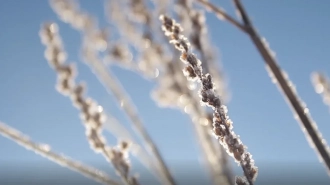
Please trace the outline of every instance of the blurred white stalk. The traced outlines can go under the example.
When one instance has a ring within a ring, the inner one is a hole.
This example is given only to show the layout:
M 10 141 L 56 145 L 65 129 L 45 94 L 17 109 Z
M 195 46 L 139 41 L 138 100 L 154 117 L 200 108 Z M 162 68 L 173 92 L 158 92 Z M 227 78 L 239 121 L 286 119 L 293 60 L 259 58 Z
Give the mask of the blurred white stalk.
M 124 89 L 118 79 L 108 70 L 106 65 L 103 62 L 98 55 L 102 51 L 109 45 L 106 34 L 99 29 L 93 17 L 79 9 L 77 1 L 70 0 L 66 1 L 62 0 L 51 0 L 50 3 L 55 12 L 62 21 L 71 25 L 75 29 L 81 33 L 83 38 L 83 50 L 82 52 L 84 60 L 96 76 L 106 89 L 108 93 L 113 95 L 130 120 L 137 134 L 142 138 L 147 151 L 149 155 L 147 155 L 142 149 L 135 153 L 138 160 L 152 173 L 157 177 L 159 177 L 169 184 L 174 184 L 172 179 L 171 179 L 167 168 L 156 146 L 144 127 L 135 105 L 131 100 L 128 94 Z
M 143 165 L 145 165 L 150 172 L 161 177 L 163 176 L 159 169 L 158 165 L 155 165 L 155 159 L 153 155 L 153 151 L 150 150 L 154 150 L 155 145 L 151 144 L 152 145 L 150 148 L 150 142 L 152 142 L 147 133 L 142 123 L 139 118 L 134 105 L 124 89 L 121 85 L 118 79 L 107 69 L 106 65 L 102 62 L 94 55 L 96 53 L 91 53 L 91 50 L 87 51 L 85 50 L 84 54 L 86 55 L 85 59 L 88 63 L 89 66 L 100 81 L 104 86 L 109 93 L 113 95 L 127 115 L 130 119 L 134 127 L 141 138 L 145 138 L 147 134 L 147 139 L 144 139 L 144 142 L 148 148 L 149 145 L 149 151 L 150 156 L 139 146 L 134 148 L 137 159 L 139 159 Z M 132 146 L 137 146 L 137 143 Z
M 105 113 L 107 115 L 107 119 L 103 126 L 106 130 L 110 132 L 113 136 L 120 140 L 124 140 L 129 142 L 130 144 L 130 151 L 152 174 L 156 176 L 158 173 L 154 171 L 156 169 L 155 168 L 150 161 L 150 158 L 148 154 L 143 147 L 140 146 L 133 137 L 127 129 L 119 123 L 119 121 L 109 114 Z
M 86 177 L 97 182 L 107 185 L 119 185 L 121 184 L 111 179 L 106 173 L 94 168 L 81 163 L 82 162 L 75 161 L 66 156 L 62 154 L 58 154 L 52 151 L 49 145 L 45 144 L 37 143 L 29 139 L 29 137 L 23 134 L 17 130 L 0 121 L 0 134 L 25 148 L 25 149 L 30 150 L 59 165 L 67 168 L 73 171 L 77 172 Z

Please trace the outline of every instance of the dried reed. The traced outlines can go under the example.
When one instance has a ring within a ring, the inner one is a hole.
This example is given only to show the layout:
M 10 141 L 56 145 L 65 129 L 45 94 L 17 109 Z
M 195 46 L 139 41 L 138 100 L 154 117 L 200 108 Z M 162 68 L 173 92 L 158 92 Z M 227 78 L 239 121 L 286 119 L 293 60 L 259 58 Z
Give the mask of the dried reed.
M 243 5 L 240 0 L 232 0 L 237 10 L 238 15 L 242 19 L 243 23 L 241 23 L 228 15 L 226 12 L 219 8 L 204 0 L 197 0 L 200 4 L 204 6 L 214 12 L 220 20 L 226 20 L 244 33 L 248 35 L 259 52 L 263 58 L 266 64 L 266 68 L 269 74 L 272 79 L 276 83 L 278 87 L 282 92 L 284 97 L 294 113 L 294 117 L 300 123 L 302 131 L 305 133 L 306 138 L 309 142 L 310 146 L 315 149 L 320 158 L 323 162 L 327 169 L 328 174 L 330 175 L 330 151 L 329 147 L 323 138 L 315 123 L 310 116 L 309 111 L 305 104 L 299 97 L 297 93 L 293 84 L 285 74 L 276 61 L 274 52 L 270 48 L 268 44 L 265 39 L 260 37 L 252 23 Z
M 152 157 L 148 160 L 154 160 L 155 162 L 150 161 L 147 165 L 153 170 L 150 172 L 156 172 L 160 177 L 165 178 L 168 184 L 175 185 L 174 180 L 167 167 L 156 145 L 146 130 L 134 104 L 131 100 L 129 96 L 114 75 L 111 74 L 109 70 L 106 70 L 106 66 L 99 59 L 97 55 L 100 47 L 94 47 L 95 39 L 99 36 L 100 30 L 96 28 L 95 23 L 90 15 L 81 11 L 75 1 L 52 0 L 51 3 L 54 10 L 62 20 L 70 24 L 82 33 L 84 38 L 83 51 L 83 57 L 96 76 L 98 77 L 109 93 L 113 94 L 116 99 L 128 117 L 138 134 L 143 140 L 147 150 Z M 106 47 L 108 44 L 105 34 L 98 38 Z M 74 25 L 78 22 L 77 20 L 82 19 L 83 24 L 79 26 Z
M 177 59 L 170 57 L 172 53 L 166 53 L 164 45 L 159 44 L 156 39 L 157 35 L 152 26 L 150 17 L 152 17 L 152 13 L 148 10 L 142 1 L 133 2 L 129 1 L 128 7 L 126 12 L 136 12 L 131 16 L 129 16 L 129 20 L 125 19 L 125 16 L 121 10 L 126 10 L 118 1 L 110 1 L 108 5 L 110 14 L 108 17 L 113 22 L 115 22 L 120 31 L 124 39 L 131 43 L 141 54 L 144 62 L 140 63 L 142 67 L 142 72 L 146 70 L 149 71 L 154 71 L 154 66 L 158 67 L 161 71 L 157 79 L 158 83 L 158 87 L 153 93 L 153 97 L 157 103 L 163 106 L 178 107 L 190 115 L 194 123 L 194 127 L 197 134 L 198 141 L 202 148 L 201 149 L 205 156 L 212 179 L 214 183 L 231 184 L 231 175 L 230 170 L 226 161 L 226 156 L 219 145 L 214 145 L 214 138 L 210 133 L 210 129 L 208 125 L 204 125 L 207 116 L 205 112 L 198 104 L 199 100 L 187 87 L 186 79 L 181 75 L 179 74 L 181 66 L 176 66 L 181 63 L 174 62 Z M 133 26 L 129 22 L 133 22 L 138 27 L 143 27 L 141 34 L 139 30 L 128 29 Z M 138 6 L 139 10 L 135 11 L 135 5 Z M 164 63 L 160 65 L 158 61 L 162 61 Z M 141 19 L 146 20 L 148 21 L 141 21 Z M 141 14 L 135 16 L 135 14 Z
M 46 50 L 45 54 L 50 66 L 55 70 L 58 76 L 58 81 L 57 88 L 59 92 L 65 96 L 69 96 L 74 106 L 81 111 L 81 118 L 84 124 L 86 131 L 86 135 L 92 149 L 97 153 L 103 154 L 107 161 L 113 165 L 117 173 L 125 184 L 130 185 L 137 185 L 139 184 L 135 176 L 130 176 L 130 167 L 128 159 L 128 152 L 127 154 L 128 142 L 122 141 L 117 148 L 107 146 L 106 140 L 102 134 L 102 127 L 105 117 L 103 113 L 103 108 L 90 98 L 87 98 L 83 95 L 86 88 L 83 83 L 75 84 L 75 74 L 73 65 L 65 65 L 66 55 L 63 48 L 61 39 L 58 33 L 58 26 L 54 23 L 49 23 L 44 25 L 40 32 L 40 36 L 44 45 L 46 46 Z
M 227 114 L 227 110 L 226 106 L 222 104 L 221 100 L 215 92 L 213 82 L 210 74 L 203 74 L 203 70 L 201 65 L 201 61 L 191 52 L 190 44 L 185 36 L 181 34 L 182 30 L 181 26 L 172 19 L 168 17 L 161 15 L 160 19 L 163 23 L 162 28 L 165 34 L 169 37 L 170 41 L 175 47 L 178 50 L 182 53 L 181 58 L 180 56 L 181 61 L 188 65 L 184 70 L 185 76 L 189 79 L 194 80 L 198 79 L 198 81 L 201 85 L 200 95 L 202 102 L 209 106 L 214 110 L 213 119 L 213 130 L 216 137 L 220 142 L 226 149 L 227 153 L 233 157 L 241 166 L 244 172 L 245 177 L 247 181 L 241 177 L 237 177 L 236 180 L 237 183 L 241 183 L 253 185 L 253 181 L 254 181 L 257 175 L 257 167 L 254 166 L 254 162 L 251 154 L 246 151 L 246 146 L 243 145 L 239 138 L 232 130 L 232 122 Z
M 83 83 L 75 84 L 75 66 L 66 64 L 66 56 L 56 23 L 50 23 L 43 25 L 40 34 L 42 42 L 46 47 L 45 56 L 51 66 L 57 74 L 58 79 L 57 90 L 62 94 L 69 97 L 76 108 L 80 110 L 80 117 L 85 126 L 87 138 L 92 149 L 97 153 L 101 153 L 109 163 L 113 165 L 117 174 L 126 185 L 139 185 L 137 177 L 131 175 L 130 164 L 128 157 L 128 148 L 134 154 L 132 150 L 135 149 L 137 159 L 164 184 L 172 185 L 176 184 L 156 145 L 146 130 L 135 105 L 116 77 L 107 68 L 107 64 L 117 63 L 144 76 L 157 82 L 157 86 L 152 95 L 155 101 L 162 106 L 179 108 L 190 116 L 209 171 L 214 184 L 230 185 L 234 184 L 231 172 L 224 150 L 242 167 L 245 177 L 236 177 L 236 185 L 253 185 L 258 171 L 251 154 L 247 152 L 247 148 L 233 131 L 233 126 L 224 103 L 226 96 L 223 73 L 218 66 L 214 56 L 215 52 L 208 39 L 207 30 L 204 14 L 193 6 L 194 1 L 188 0 L 175 0 L 176 12 L 180 20 L 181 25 L 174 20 L 164 15 L 160 16 L 164 33 L 179 52 L 175 50 L 167 44 L 163 44 L 164 36 L 156 26 L 155 19 L 159 14 L 170 14 L 172 9 L 172 1 L 160 0 L 152 0 L 156 10 L 152 11 L 145 0 L 132 0 L 120 1 L 106 0 L 106 9 L 108 21 L 117 28 L 122 38 L 116 42 L 109 42 L 108 30 L 99 28 L 96 19 L 80 8 L 76 0 L 50 0 L 51 7 L 62 21 L 69 24 L 76 30 L 80 32 L 83 40 L 81 53 L 84 60 L 106 89 L 116 99 L 143 141 L 143 146 L 138 145 L 128 131 L 113 118 L 105 114 L 103 108 L 92 99 L 84 96 L 87 87 Z M 240 20 L 233 18 L 222 9 L 205 0 L 195 0 L 201 5 L 216 15 L 219 19 L 227 21 L 239 30 L 248 35 L 266 63 L 266 68 L 272 80 L 282 92 L 284 97 L 293 110 L 295 119 L 299 121 L 308 141 L 323 161 L 330 176 L 330 151 L 328 146 L 311 117 L 308 109 L 297 93 L 294 84 L 290 81 L 288 76 L 276 62 L 275 55 L 264 38 L 258 34 L 240 0 L 233 0 Z M 104 184 L 119 184 L 102 172 L 69 159 L 65 156 L 54 153 L 48 145 L 35 143 L 16 130 L 0 122 L 0 133 L 24 147 L 37 153 L 56 163 L 78 172 L 87 177 Z M 327 78 L 319 73 L 312 73 L 312 81 L 316 92 L 322 94 L 324 103 L 330 107 L 330 84 Z M 109 147 L 102 133 L 104 127 L 108 128 L 115 137 L 124 139 L 115 147 Z M 201 85 L 198 95 L 194 93 L 195 87 L 194 80 Z M 200 102 L 212 108 L 213 114 L 206 109 L 200 106 Z M 184 64 L 175 61 L 181 53 L 180 59 Z M 183 67 L 184 74 L 187 78 L 180 74 Z M 131 45 L 136 51 L 131 51 Z M 190 43 L 185 35 L 189 36 Z M 201 61 L 197 58 L 196 54 L 200 57 Z M 134 62 L 136 56 L 138 63 Z M 217 84 L 217 92 L 214 84 Z
M 179 73 L 181 67 L 175 67 L 179 63 L 169 60 L 176 60 L 171 58 L 171 53 L 166 53 L 164 45 L 159 44 L 156 39 L 157 35 L 150 23 L 151 21 L 152 14 L 146 7 L 142 1 L 130 3 L 126 12 L 135 12 L 141 15 L 137 16 L 130 16 L 131 19 L 126 20 L 122 10 L 126 10 L 118 1 L 109 1 L 108 7 L 107 11 L 112 13 L 108 16 L 110 21 L 114 22 L 119 29 L 125 40 L 133 45 L 140 52 L 143 57 L 143 61 L 140 66 L 144 66 L 141 72 L 146 71 L 154 71 L 153 65 L 154 66 L 158 67 L 161 71 L 157 79 L 159 87 L 153 92 L 153 97 L 157 103 L 163 106 L 178 107 L 190 115 L 194 123 L 194 127 L 197 134 L 198 141 L 202 148 L 201 149 L 204 154 L 211 173 L 212 179 L 215 183 L 230 184 L 232 179 L 228 165 L 226 162 L 226 155 L 224 155 L 219 145 L 213 145 L 213 137 L 210 133 L 209 126 L 205 125 L 206 115 L 202 109 L 198 105 L 198 98 L 195 97 L 186 86 L 186 80 Z M 129 23 L 133 21 L 136 24 L 143 27 L 141 34 L 137 29 L 128 29 L 133 26 Z M 137 3 L 140 11 L 134 11 L 135 6 L 132 5 Z M 145 22 L 140 19 L 135 19 L 135 17 L 144 17 Z M 162 61 L 164 63 L 160 65 L 158 61 Z M 159 2 L 158 0 L 156 6 L 158 6 Z

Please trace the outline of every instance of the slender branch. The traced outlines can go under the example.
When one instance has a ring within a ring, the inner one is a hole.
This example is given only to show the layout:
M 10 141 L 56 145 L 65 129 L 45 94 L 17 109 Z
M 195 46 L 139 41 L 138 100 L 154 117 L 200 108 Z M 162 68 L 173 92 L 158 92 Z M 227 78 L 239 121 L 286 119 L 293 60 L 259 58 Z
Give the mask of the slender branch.
M 73 171 L 75 171 L 86 177 L 106 185 L 119 185 L 121 184 L 111 179 L 106 173 L 94 168 L 73 160 L 66 156 L 62 154 L 58 154 L 51 150 L 49 146 L 45 144 L 36 143 L 29 139 L 29 137 L 21 133 L 17 130 L 11 127 L 0 121 L 0 134 L 4 136 L 25 148 L 25 149 L 30 150 L 61 166 L 65 167 Z
M 197 2 L 198 2 L 205 7 L 205 8 L 210 10 L 216 14 L 218 18 L 223 20 L 223 19 L 227 21 L 233 25 L 240 30 L 246 33 L 247 33 L 245 26 L 244 26 L 239 22 L 229 15 L 222 9 L 218 7 L 217 7 L 209 2 L 205 0 L 197 0 Z
M 233 0 L 235 5 L 240 13 L 248 34 L 256 47 L 262 56 L 265 62 L 268 66 L 277 82 L 278 87 L 283 91 L 285 97 L 289 102 L 293 111 L 297 114 L 298 118 L 302 125 L 302 129 L 306 132 L 306 137 L 310 138 L 313 144 L 316 148 L 316 150 L 322 159 L 327 169 L 330 176 L 330 157 L 329 148 L 319 132 L 315 123 L 309 115 L 306 107 L 302 105 L 302 102 L 295 91 L 292 87 L 292 83 L 284 76 L 271 51 L 265 44 L 258 34 L 253 25 L 251 21 L 240 0 Z

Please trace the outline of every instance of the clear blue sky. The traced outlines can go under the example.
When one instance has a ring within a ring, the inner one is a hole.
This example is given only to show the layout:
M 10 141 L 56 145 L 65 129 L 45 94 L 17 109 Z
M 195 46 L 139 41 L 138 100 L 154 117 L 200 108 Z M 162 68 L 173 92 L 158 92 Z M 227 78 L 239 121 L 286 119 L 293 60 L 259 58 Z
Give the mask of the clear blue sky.
M 0 120 L 31 136 L 34 140 L 50 144 L 54 150 L 62 152 L 74 158 L 106 170 L 110 169 L 102 157 L 90 150 L 84 134 L 84 129 L 78 117 L 78 113 L 68 99 L 56 92 L 54 87 L 56 80 L 55 74 L 43 57 L 44 48 L 41 44 L 38 34 L 41 23 L 52 19 L 58 23 L 70 60 L 78 63 L 79 79 L 86 81 L 89 87 L 88 94 L 94 98 L 125 125 L 129 126 L 128 121 L 118 109 L 116 104 L 86 66 L 80 62 L 79 51 L 81 42 L 79 34 L 67 25 L 60 22 L 45 0 L 10 0 L 1 2 L 0 14 Z M 248 147 L 259 168 L 259 179 L 266 178 L 272 175 L 295 173 L 306 176 L 309 172 L 317 174 L 327 182 L 330 181 L 312 149 L 308 145 L 298 124 L 294 119 L 291 111 L 274 84 L 272 84 L 265 69 L 263 61 L 247 36 L 241 33 L 229 24 L 217 20 L 214 15 L 207 13 L 207 21 L 213 44 L 218 47 L 222 64 L 228 80 L 228 87 L 232 98 L 228 106 L 229 114 L 233 121 L 235 132 L 240 135 L 242 140 Z M 316 1 L 298 0 L 282 1 L 244 0 L 246 8 L 259 32 L 267 39 L 271 47 L 277 54 L 277 58 L 282 68 L 287 71 L 291 79 L 296 85 L 301 98 L 306 102 L 314 119 L 322 131 L 325 139 L 330 143 L 330 118 L 329 109 L 323 104 L 320 96 L 315 93 L 310 81 L 310 74 L 315 70 L 324 72 L 330 76 L 330 1 L 322 0 Z M 203 169 L 198 168 L 198 150 L 189 118 L 182 113 L 176 110 L 158 108 L 155 102 L 150 99 L 150 91 L 155 85 L 134 73 L 118 68 L 113 68 L 115 73 L 138 107 L 148 130 L 159 146 L 163 155 L 171 168 L 178 175 L 189 169 L 181 166 L 193 166 L 196 171 L 203 173 Z M 51 179 L 52 170 L 78 177 L 80 176 L 56 165 L 0 136 L 0 176 L 18 170 L 27 174 L 31 172 L 40 173 L 40 168 L 50 173 L 43 178 Z M 82 7 L 100 18 L 101 23 L 105 23 L 103 12 L 103 1 L 86 1 L 81 1 Z M 230 13 L 234 15 L 234 10 L 230 0 L 220 0 L 215 3 L 221 5 Z M 109 142 L 115 141 L 109 136 Z M 241 169 L 236 174 L 242 174 Z

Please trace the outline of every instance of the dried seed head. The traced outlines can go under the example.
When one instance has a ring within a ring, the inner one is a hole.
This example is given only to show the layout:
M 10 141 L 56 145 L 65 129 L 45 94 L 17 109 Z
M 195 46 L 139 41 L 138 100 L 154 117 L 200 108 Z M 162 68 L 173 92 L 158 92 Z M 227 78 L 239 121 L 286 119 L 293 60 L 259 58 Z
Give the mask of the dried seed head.
M 201 65 L 201 61 L 197 59 L 195 55 L 192 53 L 188 53 L 187 55 L 187 59 L 186 59 L 188 63 L 194 67 L 199 66 Z
M 122 141 L 120 142 L 119 143 L 119 149 L 123 151 L 127 151 L 129 149 L 130 145 L 131 144 L 126 141 Z
M 72 88 L 74 85 L 74 81 L 70 78 L 64 77 L 60 77 L 59 75 L 58 80 L 58 81 L 56 85 L 56 90 L 63 95 L 66 96 L 70 95 Z
M 194 81 L 198 78 L 196 78 L 197 76 L 194 71 L 194 69 L 190 66 L 186 66 L 183 71 L 184 75 L 185 76 L 189 79 L 188 80 Z
M 236 176 L 235 181 L 236 185 L 249 185 L 249 184 L 245 178 L 243 177 Z
M 100 131 L 92 128 L 87 128 L 86 131 L 86 135 L 90 144 L 91 148 L 96 152 L 98 153 L 102 153 L 105 146 L 105 139 L 100 135 Z
M 179 30 L 176 26 L 179 25 L 173 20 L 165 16 L 160 17 L 163 23 L 163 29 L 166 35 L 169 37 L 170 41 L 182 54 L 180 58 L 182 61 L 190 67 L 185 69 L 188 78 L 191 70 L 198 77 L 198 81 L 202 87 L 199 93 L 201 98 L 201 102 L 209 106 L 214 110 L 213 129 L 214 133 L 216 137 L 225 148 L 228 154 L 232 156 L 236 161 L 237 163 L 241 164 L 247 178 L 248 182 L 243 179 L 238 178 L 236 183 L 241 184 L 239 185 L 252 183 L 255 177 L 248 174 L 255 174 L 256 169 L 250 155 L 246 152 L 245 148 L 241 146 L 242 144 L 239 138 L 232 130 L 232 124 L 227 114 L 227 110 L 225 105 L 223 105 L 219 97 L 215 92 L 215 90 L 211 76 L 208 74 L 204 75 L 200 60 L 190 51 L 190 44 L 186 38 Z

